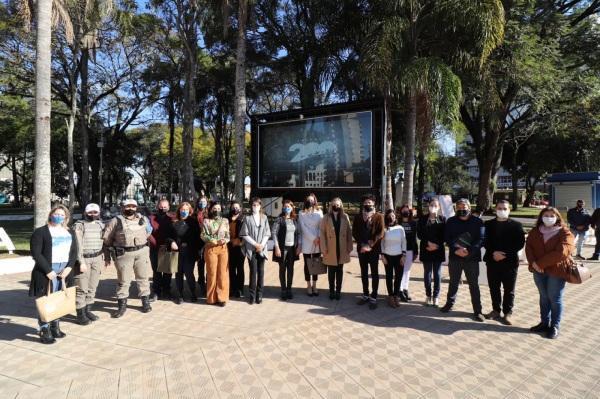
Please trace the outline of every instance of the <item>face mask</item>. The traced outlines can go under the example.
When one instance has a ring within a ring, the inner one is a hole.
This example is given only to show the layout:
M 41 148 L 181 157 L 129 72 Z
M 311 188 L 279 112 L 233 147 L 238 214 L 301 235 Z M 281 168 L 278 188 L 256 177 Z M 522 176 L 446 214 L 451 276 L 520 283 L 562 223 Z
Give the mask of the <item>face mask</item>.
M 548 227 L 553 226 L 556 224 L 557 218 L 553 216 L 552 217 L 548 217 L 546 216 L 542 218 L 544 225 Z
M 584 208 L 583 207 L 583 205 L 581 204 L 577 204 L 577 208 L 580 209 Z
M 292 210 L 290 207 L 284 207 L 283 210 L 285 214 L 290 214 Z
M 221 215 L 221 211 L 220 211 L 215 210 L 211 211 L 211 216 L 212 218 L 216 218 L 220 216 Z
M 496 213 L 497 217 L 501 219 L 508 219 L 510 211 L 508 210 L 497 210 Z
M 125 209 L 123 212 L 124 215 L 127 216 L 132 216 L 136 213 L 136 209 Z
M 207 204 L 207 202 L 205 201 L 200 201 L 199 204 L 200 209 L 202 209 L 206 208 Z
M 261 208 L 258 206 L 253 206 L 252 209 L 253 214 L 257 214 L 259 213 Z
M 308 200 L 304 202 L 305 208 L 309 208 L 313 206 L 314 204 L 315 203 L 311 200 Z
M 159 208 L 158 211 L 159 214 L 164 215 L 168 212 L 168 209 L 164 208 Z
M 364 211 L 368 213 L 373 212 L 374 210 L 374 206 L 370 205 L 364 205 L 363 208 Z
M 59 215 L 51 215 L 50 219 L 53 224 L 61 224 L 64 222 L 65 218 L 65 216 Z
M 469 215 L 470 213 L 471 212 L 467 209 L 463 209 L 461 210 L 457 210 L 456 213 L 458 217 L 465 217 Z
M 396 225 L 396 220 L 394 219 L 389 219 L 388 217 L 387 224 L 388 226 L 392 226 Z
M 439 210 L 439 208 L 437 207 L 429 207 L 429 213 L 433 214 L 437 214 Z
M 411 213 L 407 211 L 403 211 L 401 214 L 402 216 L 408 218 L 410 214 Z
M 185 219 L 186 218 L 189 216 L 189 211 L 185 210 L 181 210 L 180 213 L 181 218 Z
M 99 215 L 94 215 L 86 214 L 85 217 L 87 221 L 92 221 L 97 220 L 99 219 Z
M 339 205 L 332 205 L 332 211 L 335 212 L 339 212 L 341 208 Z
M 235 208 L 231 210 L 231 214 L 234 215 L 238 215 L 240 212 L 240 210 L 236 208 Z

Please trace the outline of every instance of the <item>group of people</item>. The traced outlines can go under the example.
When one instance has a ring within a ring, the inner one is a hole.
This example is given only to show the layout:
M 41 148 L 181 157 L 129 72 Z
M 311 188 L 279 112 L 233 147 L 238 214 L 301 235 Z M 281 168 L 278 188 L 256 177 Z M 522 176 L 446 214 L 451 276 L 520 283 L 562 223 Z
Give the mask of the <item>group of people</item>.
M 125 314 L 131 281 L 135 278 L 144 313 L 152 311 L 151 302 L 162 299 L 181 304 L 184 300 L 184 277 L 189 291 L 189 301 L 196 302 L 199 297 L 206 297 L 206 303 L 224 307 L 230 298 L 245 298 L 249 304 L 261 304 L 263 299 L 265 262 L 268 256 L 267 242 L 273 240 L 272 260 L 278 264 L 282 301 L 293 300 L 292 285 L 296 263 L 302 253 L 307 296 L 318 296 L 318 273 L 310 266 L 321 261 L 328 278 L 330 300 L 340 300 L 345 266 L 349 262 L 356 243 L 363 292 L 357 303 L 376 310 L 379 284 L 379 261 L 384 264 L 388 306 L 395 308 L 412 300 L 409 290 L 411 266 L 418 256 L 423 265 L 426 305 L 438 307 L 440 303 L 442 268 L 448 248 L 448 272 L 450 280 L 445 304 L 439 310 L 447 313 L 453 308 L 464 271 L 470 292 L 474 320 L 494 319 L 511 326 L 520 251 L 525 247 L 527 261 L 540 295 L 540 322 L 530 330 L 544 333 L 550 338 L 558 338 L 566 273 L 563 266 L 573 252 L 575 231 L 581 231 L 579 218 L 571 222 L 573 230 L 566 226 L 559 211 L 551 207 L 542 209 L 526 240 L 522 225 L 511 217 L 508 201 L 497 201 L 495 218 L 485 221 L 471 213 L 471 204 L 466 198 L 456 201 L 456 215 L 446 219 L 436 198 L 429 201 L 427 214 L 417 218 L 409 205 L 381 213 L 376 210 L 376 197 L 370 194 L 362 197 L 360 210 L 351 223 L 340 198 L 333 198 L 324 213 L 313 193 L 306 197 L 299 213 L 291 200 L 283 200 L 281 213 L 271 225 L 258 198 L 250 200 L 251 214 L 244 215 L 241 203 L 230 202 L 226 219 L 222 203 L 200 197 L 194 207 L 188 202 L 181 202 L 173 213 L 167 199 L 158 202 L 154 213 L 147 217 L 139 213 L 136 201 L 131 199 L 123 201 L 120 215 L 105 223 L 101 218 L 98 204 L 87 204 L 82 219 L 69 228 L 69 210 L 60 204 L 50 211 L 47 225 L 34 230 L 31 240 L 31 252 L 35 262 L 31 277 L 30 296 L 38 297 L 61 288 L 63 284 L 77 286 L 77 322 L 84 326 L 99 318 L 91 311 L 103 267 L 114 264 L 117 272 L 117 309 L 111 316 L 117 319 Z M 483 315 L 478 278 L 483 247 L 493 311 Z M 46 324 L 39 318 L 39 333 L 42 342 L 48 344 L 65 336 L 57 319 Z M 177 253 L 174 291 L 171 286 L 172 274 L 159 269 L 159 259 L 166 253 Z M 248 293 L 244 292 L 246 258 L 249 266 Z

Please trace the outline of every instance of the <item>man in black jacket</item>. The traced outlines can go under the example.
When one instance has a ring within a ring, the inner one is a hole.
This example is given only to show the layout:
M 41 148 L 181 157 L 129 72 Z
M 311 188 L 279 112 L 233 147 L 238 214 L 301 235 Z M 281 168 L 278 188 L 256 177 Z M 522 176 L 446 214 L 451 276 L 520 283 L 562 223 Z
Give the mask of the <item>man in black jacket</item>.
M 521 223 L 509 218 L 510 209 L 508 200 L 500 200 L 496 205 L 496 218 L 484 222 L 485 232 L 484 246 L 486 250 L 484 257 L 487 267 L 487 275 L 493 310 L 484 316 L 488 319 L 500 319 L 500 310 L 505 316 L 500 320 L 507 325 L 512 325 L 511 319 L 514 302 L 514 292 L 516 283 L 519 260 L 518 252 L 523 248 L 525 241 L 525 234 Z M 504 287 L 504 298 L 502 298 L 501 287 Z
M 591 217 L 585 206 L 585 202 L 581 199 L 576 202 L 576 207 L 568 210 L 567 215 L 567 219 L 576 241 L 576 258 L 583 260 L 582 251 L 591 222 Z
M 474 314 L 474 321 L 485 321 L 482 310 L 478 281 L 479 273 L 479 262 L 481 258 L 481 247 L 483 224 L 480 218 L 471 215 L 470 202 L 466 199 L 459 199 L 456 204 L 456 215 L 448 219 L 445 230 L 444 239 L 449 248 L 449 262 L 448 266 L 450 278 L 446 304 L 440 310 L 445 313 L 449 312 L 455 303 L 462 274 L 464 272 L 468 282 Z

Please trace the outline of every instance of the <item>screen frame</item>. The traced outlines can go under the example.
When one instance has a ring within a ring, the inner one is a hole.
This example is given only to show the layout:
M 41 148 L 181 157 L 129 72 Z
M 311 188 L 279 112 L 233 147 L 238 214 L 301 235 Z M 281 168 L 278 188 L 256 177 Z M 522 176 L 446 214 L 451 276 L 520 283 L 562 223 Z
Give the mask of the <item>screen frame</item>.
M 260 185 L 260 178 L 257 174 L 257 189 L 266 189 L 281 190 L 285 191 L 289 188 L 295 188 L 305 190 L 309 190 L 317 188 L 322 189 L 336 189 L 336 190 L 349 188 L 358 189 L 370 189 L 373 185 L 373 136 L 373 110 L 368 110 L 366 111 L 348 112 L 336 114 L 299 118 L 290 120 L 261 123 L 257 125 L 256 138 L 258 148 L 260 151 L 260 142 L 261 134 L 260 130 L 262 126 L 275 125 L 283 125 L 303 121 L 319 119 L 340 117 L 353 114 L 363 114 L 368 113 L 370 118 L 371 125 L 370 150 L 369 154 L 370 164 L 370 177 L 369 175 L 370 184 L 365 186 L 337 186 L 315 187 L 308 187 L 304 186 L 298 187 L 290 187 L 264 186 Z M 258 152 L 256 162 L 257 172 L 259 175 L 261 170 L 260 163 L 260 153 Z
M 251 115 L 251 197 L 269 198 L 281 197 L 295 201 L 302 201 L 308 193 L 314 193 L 322 201 L 328 201 L 335 197 L 341 197 L 345 201 L 357 200 L 364 194 L 374 194 L 380 201 L 382 197 L 383 177 L 384 167 L 383 163 L 384 153 L 384 102 L 380 99 L 365 101 L 344 103 L 264 114 Z M 346 115 L 361 112 L 371 112 L 371 157 L 370 186 L 340 187 L 263 187 L 259 186 L 260 161 L 259 132 L 260 126 L 274 124 L 281 124 L 325 117 Z

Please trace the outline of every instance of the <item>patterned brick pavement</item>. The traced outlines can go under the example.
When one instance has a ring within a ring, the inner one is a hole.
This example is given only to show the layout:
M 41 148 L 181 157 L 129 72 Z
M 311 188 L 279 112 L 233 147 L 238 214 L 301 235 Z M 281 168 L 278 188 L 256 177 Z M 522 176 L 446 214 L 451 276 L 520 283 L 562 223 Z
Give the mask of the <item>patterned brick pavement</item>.
M 231 301 L 224 309 L 202 304 L 157 302 L 150 314 L 141 314 L 139 299 L 130 300 L 130 308 L 121 320 L 110 319 L 109 312 L 116 307 L 112 297 L 115 281 L 115 270 L 107 270 L 101 282 L 97 312 L 101 320 L 85 328 L 66 320 L 61 325 L 69 336 L 53 346 L 40 345 L 36 334 L 33 302 L 26 297 L 29 274 L 0 275 L 0 398 L 386 398 L 600 398 L 599 275 L 582 286 L 567 286 L 565 316 L 560 338 L 554 342 L 528 332 L 528 327 L 538 322 L 537 290 L 527 269 L 522 267 L 518 280 L 514 326 L 508 327 L 493 321 L 478 323 L 470 319 L 470 303 L 467 285 L 461 286 L 455 312 L 446 315 L 424 305 L 421 264 L 413 265 L 411 288 L 414 301 L 397 309 L 390 309 L 381 295 L 378 309 L 373 311 L 355 304 L 357 294 L 361 291 L 358 264 L 355 259 L 345 270 L 342 301 L 329 301 L 326 290 L 326 275 L 319 280 L 321 296 L 312 298 L 305 296 L 301 263 L 296 265 L 294 301 L 279 302 L 277 266 L 269 262 L 266 267 L 266 297 L 262 305 L 250 306 L 241 301 Z M 488 290 L 482 275 L 482 297 L 485 311 L 491 310 Z M 600 264 L 589 264 L 596 275 L 600 271 Z M 382 273 L 379 294 L 386 294 Z M 446 279 L 441 292 L 445 296 Z

